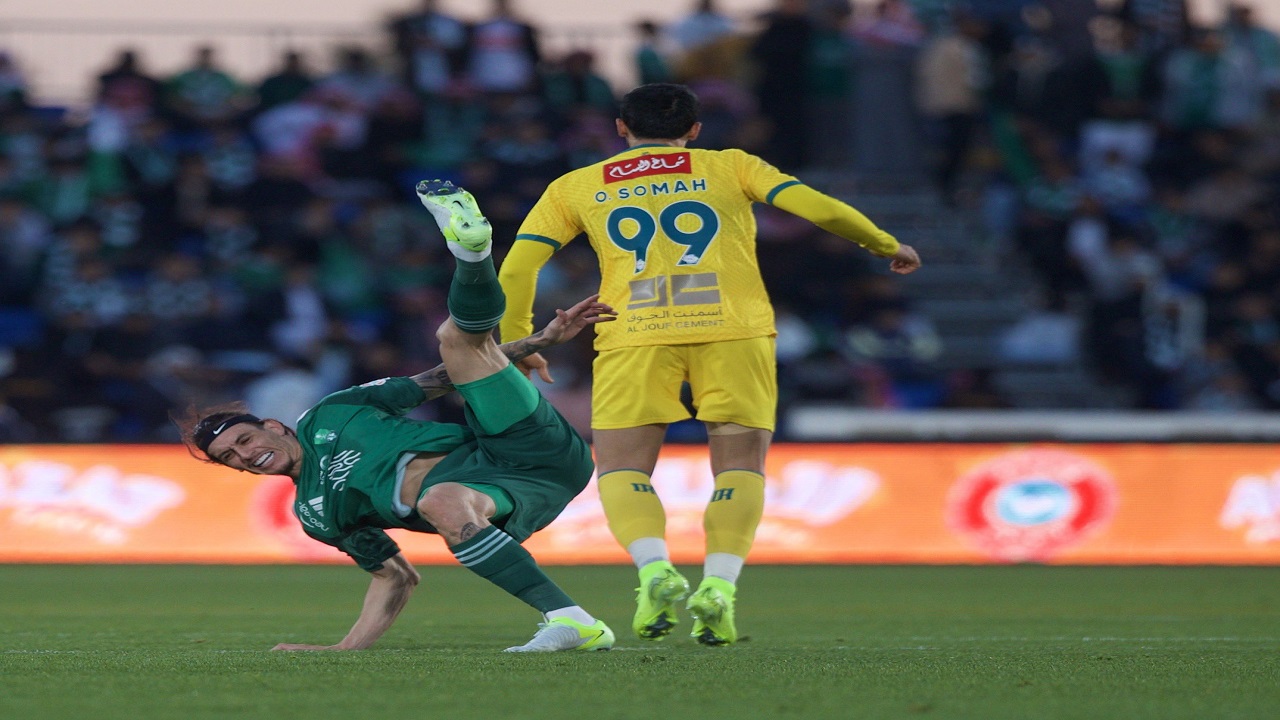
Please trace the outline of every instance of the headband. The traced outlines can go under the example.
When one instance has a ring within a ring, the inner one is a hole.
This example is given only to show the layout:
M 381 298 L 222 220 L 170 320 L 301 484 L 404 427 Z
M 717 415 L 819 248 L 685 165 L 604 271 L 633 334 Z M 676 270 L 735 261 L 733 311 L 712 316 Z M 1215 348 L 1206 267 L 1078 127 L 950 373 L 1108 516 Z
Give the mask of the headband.
M 240 414 L 221 418 L 217 415 L 206 418 L 198 423 L 192 435 L 193 441 L 198 448 L 207 455 L 209 446 L 222 432 L 235 425 L 246 422 L 253 423 L 260 423 L 261 419 L 251 414 Z

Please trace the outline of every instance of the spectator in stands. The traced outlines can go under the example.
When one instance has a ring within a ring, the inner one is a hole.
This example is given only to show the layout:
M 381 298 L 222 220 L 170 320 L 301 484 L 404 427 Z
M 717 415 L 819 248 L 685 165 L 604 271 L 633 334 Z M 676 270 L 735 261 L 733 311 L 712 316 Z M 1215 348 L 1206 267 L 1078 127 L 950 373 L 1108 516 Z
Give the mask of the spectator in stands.
M 201 324 L 210 319 L 214 311 L 214 299 L 215 289 L 196 258 L 182 253 L 170 253 L 161 259 L 143 285 L 138 309 L 151 319 L 154 333 L 172 343 L 191 343 Z
M 303 54 L 296 50 L 288 50 L 283 54 L 280 68 L 274 73 L 264 78 L 258 85 L 256 91 L 258 102 L 255 112 L 259 113 L 299 99 L 315 84 L 314 76 L 308 68 Z
M 30 183 L 28 192 L 36 207 L 55 225 L 67 224 L 86 216 L 94 199 L 103 188 L 89 173 L 86 154 L 74 139 L 63 143 L 51 143 L 47 172 Z
M 101 105 L 124 109 L 131 114 L 148 116 L 160 107 L 163 87 L 159 81 L 142 70 L 137 49 L 128 48 L 120 51 L 115 64 L 99 76 L 96 100 Z
M 548 73 L 543 82 L 545 99 L 550 110 L 565 118 L 569 118 L 583 111 L 593 110 L 616 117 L 616 99 L 608 82 L 594 68 L 595 57 L 589 50 L 574 50 L 564 57 L 558 68 Z
M 20 109 L 25 107 L 27 103 L 26 97 L 28 92 L 27 81 L 13 57 L 7 51 L 0 51 L 0 114 L 6 111 Z
M 759 111 L 770 123 L 769 139 L 762 156 L 789 173 L 804 166 L 806 158 L 805 125 L 808 115 L 809 92 L 803 80 L 808 76 L 809 50 L 814 28 L 806 13 L 804 0 L 778 0 L 775 9 L 766 15 L 764 30 L 756 37 L 750 51 L 756 66 L 755 94 Z
M 336 70 L 318 80 L 317 87 L 323 94 L 339 99 L 344 106 L 359 114 L 366 115 L 396 88 L 392 77 L 383 73 L 367 50 L 357 46 L 349 46 L 338 49 Z
M 39 267 L 53 239 L 47 219 L 15 194 L 0 194 L 0 305 L 18 304 L 23 305 L 29 304 L 39 276 Z
M 934 161 L 936 186 L 945 201 L 953 201 L 957 185 L 957 181 L 979 120 L 984 110 L 984 94 L 990 83 L 991 71 L 981 45 L 987 27 L 977 18 L 964 11 L 955 11 L 952 16 L 952 27 L 931 39 L 921 54 L 917 68 L 917 102 L 922 113 L 933 122 L 932 135 L 936 138 L 938 158 Z
M 674 75 L 669 58 L 670 52 L 665 46 L 663 35 L 657 23 L 651 20 L 642 20 L 634 26 L 637 38 L 637 43 L 633 58 L 640 85 L 662 82 L 673 82 Z
M 668 34 L 675 45 L 678 52 L 685 55 L 732 36 L 735 30 L 733 20 L 717 9 L 715 0 L 695 0 L 693 11 L 672 24 L 668 29 Z
M 457 83 L 464 67 L 468 36 L 468 29 L 460 20 L 440 11 L 438 0 L 420 0 L 419 11 L 399 17 L 392 21 L 391 30 L 404 84 L 428 97 L 441 96 L 451 91 Z
M 165 84 L 163 99 L 166 110 L 182 130 L 192 132 L 201 130 L 209 123 L 226 121 L 236 119 L 249 105 L 251 98 L 240 83 L 218 65 L 214 47 L 205 45 L 196 48 L 193 65 L 170 78 Z
M 925 28 L 917 19 L 910 5 L 904 0 L 880 0 L 869 14 L 862 15 L 855 23 L 854 34 L 857 39 L 870 45 L 899 46 L 917 46 L 925 40 Z
M 811 163 L 830 169 L 848 169 L 852 163 L 852 118 L 856 110 L 853 104 L 855 53 L 854 42 L 849 32 L 853 11 L 851 3 L 846 0 L 835 0 L 822 6 L 810 40 L 807 85 L 809 100 L 809 119 L 806 129 L 806 156 Z
M 536 28 L 517 18 L 511 6 L 511 0 L 492 0 L 492 12 L 490 17 L 472 26 L 469 38 L 468 70 L 470 82 L 482 93 L 528 93 L 536 90 L 538 70 L 542 60 Z
M 907 408 L 924 408 L 937 406 L 942 398 L 943 386 L 935 365 L 942 351 L 942 344 L 931 322 L 925 316 L 911 311 L 901 302 L 880 307 L 871 314 L 867 321 L 853 327 L 846 333 L 843 351 L 849 362 L 862 366 L 874 376 L 882 375 L 888 382 L 890 396 L 887 401 L 891 406 Z
M 1147 51 L 1157 54 L 1161 54 L 1173 47 L 1183 44 L 1190 38 L 1190 16 L 1187 0 L 1122 0 L 1119 12 L 1121 17 L 1135 25 L 1140 30 L 1142 46 Z

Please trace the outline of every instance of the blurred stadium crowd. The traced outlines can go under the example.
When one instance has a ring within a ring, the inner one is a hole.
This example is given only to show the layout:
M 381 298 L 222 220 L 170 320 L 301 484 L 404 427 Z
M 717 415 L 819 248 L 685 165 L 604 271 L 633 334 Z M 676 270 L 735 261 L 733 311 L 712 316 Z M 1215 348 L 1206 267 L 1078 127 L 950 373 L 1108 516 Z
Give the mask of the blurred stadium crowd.
M 237 78 L 220 68 L 216 46 L 195 48 L 191 66 L 167 78 L 150 75 L 141 52 L 125 49 L 102 70 L 92 108 L 44 107 L 29 101 L 20 59 L 0 54 L 0 441 L 151 441 L 172 439 L 166 412 L 185 403 L 245 397 L 259 414 L 291 419 L 328 391 L 381 376 L 417 372 L 439 362 L 433 346 L 452 263 L 413 198 L 412 183 L 421 177 L 448 177 L 476 192 L 503 246 L 551 178 L 624 149 L 612 128 L 619 88 L 598 74 L 589 50 L 549 58 L 540 49 L 538 29 L 500 0 L 487 19 L 464 24 L 427 2 L 389 24 L 385 48 L 342 47 L 331 71 L 313 70 L 315 59 L 289 53 L 269 78 Z M 1184 0 L 1020 1 L 885 0 L 871 7 L 823 0 L 784 0 L 758 18 L 730 18 L 706 0 L 670 24 L 637 23 L 633 69 L 641 82 L 687 81 L 703 99 L 702 148 L 742 147 L 798 175 L 896 171 L 932 188 L 945 211 L 975 218 L 1004 249 L 1001 264 L 1033 273 L 1036 301 L 998 343 L 1000 359 L 1049 362 L 1082 355 L 1091 371 L 1143 408 L 1230 410 L 1280 405 L 1280 40 L 1237 5 L 1219 27 L 1192 27 Z M 827 398 L 876 407 L 1004 407 L 1011 402 L 988 386 L 938 365 L 947 350 L 930 323 L 862 252 L 766 208 L 760 213 L 762 266 L 779 311 L 784 403 Z M 596 263 L 586 243 L 573 243 L 541 275 L 540 306 L 564 306 L 594 289 Z M 577 343 L 557 350 L 553 399 L 578 426 L 588 425 L 591 347 Z M 875 104 L 869 68 L 877 62 L 903 70 Z M 869 144 L 859 127 L 882 129 Z M 448 403 L 425 412 L 458 413 Z

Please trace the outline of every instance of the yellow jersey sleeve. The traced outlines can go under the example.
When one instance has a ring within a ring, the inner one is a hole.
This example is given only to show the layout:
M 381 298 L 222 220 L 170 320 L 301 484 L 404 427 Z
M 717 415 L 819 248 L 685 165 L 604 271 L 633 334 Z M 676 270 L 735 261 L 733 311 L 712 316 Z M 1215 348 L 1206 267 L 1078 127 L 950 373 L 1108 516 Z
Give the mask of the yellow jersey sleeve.
M 584 231 L 576 213 L 571 211 L 566 201 L 565 176 L 551 183 L 521 224 L 516 237 L 516 241 L 527 240 L 543 243 L 558 250 Z
M 533 333 L 533 308 L 539 271 L 557 250 L 578 236 L 583 230 L 574 213 L 566 206 L 564 182 L 562 178 L 551 183 L 523 221 L 517 233 L 515 243 L 500 267 L 499 280 L 507 299 L 506 311 L 499 328 L 501 342 L 509 342 L 526 337 Z
M 738 173 L 738 180 L 744 194 L 752 201 L 772 204 L 775 195 L 783 189 L 801 184 L 797 178 L 782 172 L 759 157 L 740 150 L 733 149 L 723 151 L 736 165 Z
M 518 239 L 503 261 L 499 274 L 499 281 L 506 296 L 506 312 L 499 326 L 501 342 L 511 342 L 533 334 L 533 308 L 539 271 L 553 255 L 554 249 L 550 244 L 526 239 Z
M 777 189 L 769 202 L 776 207 L 810 221 L 827 231 L 856 243 L 874 254 L 887 257 L 899 251 L 899 243 L 893 236 L 879 228 L 859 211 L 845 203 L 797 182 Z

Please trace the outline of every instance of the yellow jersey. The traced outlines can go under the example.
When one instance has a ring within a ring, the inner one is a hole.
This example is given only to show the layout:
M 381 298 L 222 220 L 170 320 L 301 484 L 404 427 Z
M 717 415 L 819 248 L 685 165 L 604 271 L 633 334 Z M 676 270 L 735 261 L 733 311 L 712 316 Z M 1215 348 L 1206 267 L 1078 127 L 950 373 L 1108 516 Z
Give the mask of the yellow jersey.
M 755 156 L 739 150 L 716 151 L 661 145 L 638 145 L 607 160 L 570 172 L 551 183 L 519 228 L 514 246 L 501 267 L 500 278 L 509 303 L 501 328 L 503 342 L 521 338 L 532 333 L 532 304 L 538 270 L 555 252 L 584 232 L 597 255 L 601 274 L 600 299 L 618 310 L 618 321 L 597 325 L 596 348 L 601 351 L 624 347 L 702 343 L 775 335 L 774 315 L 756 257 L 756 224 L 752 208 L 754 202 L 770 202 L 863 244 L 879 254 L 889 255 L 897 251 L 897 242 L 850 207 L 809 188 Z

